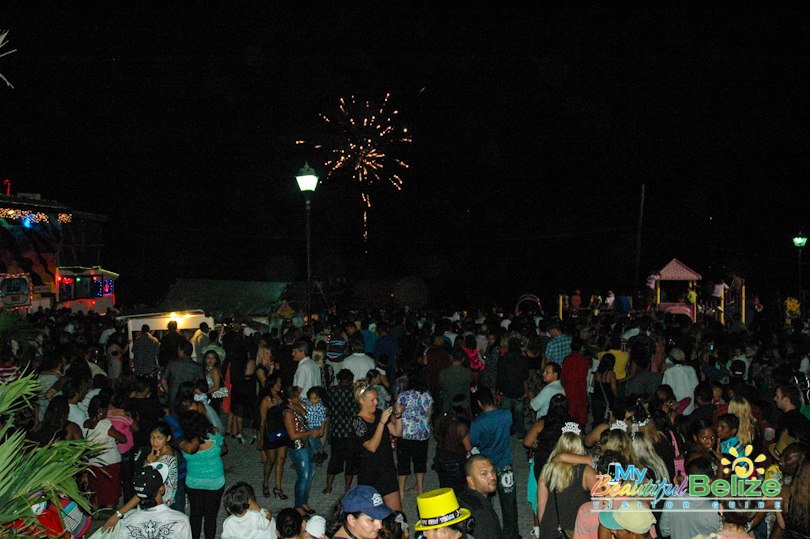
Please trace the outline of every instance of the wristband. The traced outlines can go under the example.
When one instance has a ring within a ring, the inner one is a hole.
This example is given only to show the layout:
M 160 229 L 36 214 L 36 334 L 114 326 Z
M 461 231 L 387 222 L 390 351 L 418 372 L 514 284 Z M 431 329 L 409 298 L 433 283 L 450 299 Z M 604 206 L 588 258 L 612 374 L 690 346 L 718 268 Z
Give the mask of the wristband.
M 124 517 L 124 515 L 119 511 L 121 510 L 116 510 L 115 514 L 119 519 L 123 519 Z

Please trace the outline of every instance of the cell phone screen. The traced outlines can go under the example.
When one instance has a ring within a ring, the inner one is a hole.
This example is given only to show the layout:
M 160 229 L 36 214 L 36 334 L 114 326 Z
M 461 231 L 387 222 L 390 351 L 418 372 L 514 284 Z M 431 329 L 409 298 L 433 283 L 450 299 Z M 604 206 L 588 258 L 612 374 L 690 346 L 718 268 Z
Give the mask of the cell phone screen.
M 615 462 L 611 462 L 608 466 L 608 475 L 610 476 L 609 485 L 615 485 L 619 483 L 618 478 L 618 469 L 619 463 Z

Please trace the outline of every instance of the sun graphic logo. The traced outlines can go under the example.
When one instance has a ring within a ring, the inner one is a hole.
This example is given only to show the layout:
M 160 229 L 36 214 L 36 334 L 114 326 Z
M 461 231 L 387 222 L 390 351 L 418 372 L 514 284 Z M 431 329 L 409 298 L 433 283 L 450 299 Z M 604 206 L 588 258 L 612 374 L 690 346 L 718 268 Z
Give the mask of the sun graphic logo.
M 743 454 L 739 454 L 736 447 L 732 447 L 729 452 L 735 459 L 733 462 L 726 458 L 722 458 L 721 464 L 725 466 L 731 466 L 731 468 L 724 468 L 724 473 L 730 473 L 731 469 L 740 479 L 746 479 L 752 475 L 755 470 L 761 475 L 766 472 L 762 467 L 757 467 L 755 463 L 760 463 L 766 460 L 765 455 L 760 454 L 753 461 L 750 457 L 753 451 L 752 445 L 747 445 L 744 450 Z

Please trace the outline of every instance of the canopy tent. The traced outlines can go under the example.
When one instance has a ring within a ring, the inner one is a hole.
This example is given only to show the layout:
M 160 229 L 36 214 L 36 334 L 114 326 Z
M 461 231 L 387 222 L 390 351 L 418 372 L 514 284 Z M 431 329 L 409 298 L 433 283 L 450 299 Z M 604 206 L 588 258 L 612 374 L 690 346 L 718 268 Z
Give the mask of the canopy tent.
M 238 281 L 224 280 L 180 279 L 170 290 L 157 309 L 164 311 L 180 311 L 200 309 L 219 320 L 239 315 L 260 315 L 267 316 L 271 311 L 275 313 L 279 301 L 290 283 L 285 282 Z

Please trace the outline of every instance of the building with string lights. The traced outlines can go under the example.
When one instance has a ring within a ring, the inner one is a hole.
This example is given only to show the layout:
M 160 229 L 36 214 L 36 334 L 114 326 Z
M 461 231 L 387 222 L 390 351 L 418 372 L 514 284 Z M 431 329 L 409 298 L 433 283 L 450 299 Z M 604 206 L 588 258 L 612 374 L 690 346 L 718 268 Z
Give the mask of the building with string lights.
M 76 211 L 61 203 L 42 199 L 39 194 L 21 194 L 14 196 L 0 194 L 0 310 L 26 310 L 53 307 L 68 307 L 74 310 L 104 312 L 115 305 L 115 283 L 119 275 L 99 267 L 103 246 L 103 226 L 107 221 L 107 216 Z

